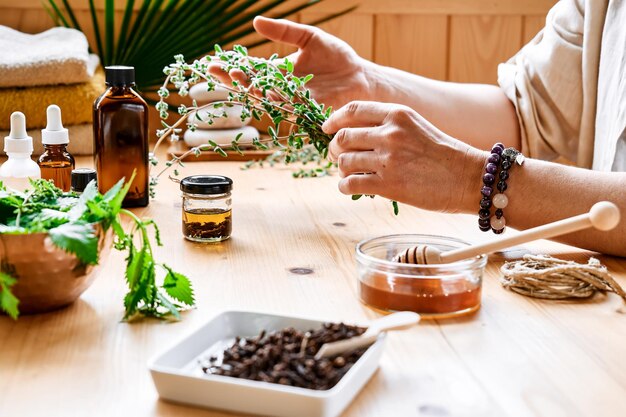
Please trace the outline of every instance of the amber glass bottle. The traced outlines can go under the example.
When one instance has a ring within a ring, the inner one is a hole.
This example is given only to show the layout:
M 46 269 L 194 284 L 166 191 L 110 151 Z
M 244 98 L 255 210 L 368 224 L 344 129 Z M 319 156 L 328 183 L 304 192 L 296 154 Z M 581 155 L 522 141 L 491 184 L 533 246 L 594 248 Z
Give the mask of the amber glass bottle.
M 148 108 L 146 103 L 134 89 L 134 68 L 125 66 L 110 66 L 105 68 L 107 89 L 95 102 L 93 111 L 95 150 L 95 164 L 97 172 L 99 189 L 102 194 L 110 189 L 122 178 L 130 179 L 135 170 L 136 176 L 123 203 L 123 207 L 132 207 L 147 206 L 149 199 L 148 142 Z
M 55 185 L 64 191 L 70 191 L 71 185 L 71 173 L 75 166 L 75 161 L 72 155 L 66 150 L 69 143 L 69 134 L 68 130 L 62 126 L 61 109 L 56 105 L 53 104 L 47 107 L 47 123 L 46 128 L 41 130 L 41 135 L 44 151 L 37 161 L 41 171 L 41 178 L 49 180 L 53 180 Z
M 71 173 L 75 166 L 75 161 L 72 155 L 67 152 L 66 145 L 50 145 L 44 144 L 44 151 L 38 160 L 38 164 L 41 170 L 41 177 L 45 179 L 52 180 L 56 186 L 64 191 L 70 191 L 71 185 Z

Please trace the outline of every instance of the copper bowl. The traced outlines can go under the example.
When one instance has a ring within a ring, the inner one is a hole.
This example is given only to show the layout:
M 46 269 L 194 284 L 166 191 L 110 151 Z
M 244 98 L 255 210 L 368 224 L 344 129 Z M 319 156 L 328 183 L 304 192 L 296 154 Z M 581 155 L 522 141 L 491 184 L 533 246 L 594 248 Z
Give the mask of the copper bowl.
M 112 234 L 111 229 L 106 233 L 99 224 L 93 227 L 98 238 L 99 265 L 85 265 L 73 255 L 64 251 L 53 244 L 47 233 L 19 234 L 0 234 L 0 269 L 18 280 L 12 288 L 12 292 L 20 300 L 19 306 L 20 314 L 30 314 L 48 312 L 68 305 L 75 301 L 94 281 L 98 269 L 110 252 Z

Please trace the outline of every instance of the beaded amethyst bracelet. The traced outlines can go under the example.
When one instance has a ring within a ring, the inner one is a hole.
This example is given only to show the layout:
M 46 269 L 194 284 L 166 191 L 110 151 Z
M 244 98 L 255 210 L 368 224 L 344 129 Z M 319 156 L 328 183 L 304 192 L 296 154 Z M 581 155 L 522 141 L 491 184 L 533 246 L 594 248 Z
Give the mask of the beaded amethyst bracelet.
M 504 145 L 501 143 L 496 143 L 493 147 L 487 161 L 485 168 L 485 172 L 482 179 L 483 183 L 481 190 L 482 197 L 480 201 L 480 206 L 478 224 L 481 231 L 486 232 L 492 229 L 491 224 L 491 213 L 492 201 L 491 196 L 494 190 L 493 186 L 496 181 L 496 176 L 501 158 L 501 155 L 504 150 Z
M 500 192 L 492 196 L 492 205 L 496 208 L 495 215 L 491 217 L 490 222 L 491 229 L 494 233 L 499 234 L 504 233 L 506 226 L 506 220 L 503 215 L 503 210 L 508 204 L 508 198 L 504 193 L 508 187 L 506 181 L 509 177 L 509 171 L 514 162 L 521 166 L 524 162 L 525 158 L 520 152 L 513 148 L 507 148 L 502 151 L 500 156 L 501 162 L 499 176 L 499 180 L 495 188 Z

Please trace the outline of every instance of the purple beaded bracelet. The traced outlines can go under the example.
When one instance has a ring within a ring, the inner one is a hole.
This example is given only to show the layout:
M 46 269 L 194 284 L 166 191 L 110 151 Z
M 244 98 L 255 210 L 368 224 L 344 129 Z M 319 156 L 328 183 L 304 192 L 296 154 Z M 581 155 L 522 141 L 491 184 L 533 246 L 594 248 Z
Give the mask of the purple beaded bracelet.
M 504 149 L 503 143 L 496 143 L 493 147 L 489 156 L 483 177 L 483 186 L 481 190 L 482 198 L 480 202 L 479 219 L 479 227 L 481 231 L 485 232 L 492 230 L 496 235 L 505 232 L 506 220 L 503 215 L 503 210 L 508 204 L 508 199 L 504 192 L 507 188 L 506 180 L 509 178 L 509 170 L 515 161 L 518 165 L 522 165 L 524 161 L 524 157 L 520 152 L 513 148 Z M 493 217 L 490 210 L 493 205 L 496 209 Z M 500 192 L 492 196 L 495 188 Z M 497 174 L 499 163 L 501 171 Z M 496 176 L 498 176 L 499 180 L 496 185 Z
M 491 197 L 494 190 L 493 186 L 496 181 L 496 176 L 501 158 L 501 155 L 504 150 L 504 145 L 501 143 L 496 143 L 493 147 L 489 156 L 485 168 L 485 172 L 482 179 L 483 183 L 481 190 L 482 197 L 480 201 L 479 219 L 478 222 L 480 231 L 486 232 L 492 229 L 491 224 L 491 213 L 492 201 Z

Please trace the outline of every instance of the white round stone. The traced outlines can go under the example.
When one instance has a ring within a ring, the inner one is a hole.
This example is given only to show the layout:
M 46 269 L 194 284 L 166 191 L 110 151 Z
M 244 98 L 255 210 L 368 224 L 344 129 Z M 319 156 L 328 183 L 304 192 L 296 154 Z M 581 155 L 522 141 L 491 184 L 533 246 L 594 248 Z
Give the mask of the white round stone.
M 242 106 L 234 105 L 231 107 L 224 106 L 217 108 L 210 107 L 197 111 L 190 112 L 188 117 L 187 122 L 196 124 L 198 129 L 228 129 L 239 128 L 247 125 L 250 121 L 250 116 L 243 121 L 242 122 L 241 117 L 243 110 Z M 198 113 L 201 120 L 196 117 L 196 113 Z M 207 123 L 212 120 L 212 124 Z M 226 117 L 222 116 L 225 112 Z M 208 116 L 215 116 L 212 118 Z
M 504 217 L 499 218 L 499 220 L 496 216 L 492 216 L 490 220 L 490 224 L 493 229 L 498 230 L 502 229 L 506 226 L 506 221 Z
M 216 85 L 214 90 L 210 91 L 207 91 L 208 86 L 208 82 L 204 82 L 193 85 L 189 90 L 189 96 L 197 101 L 199 105 L 210 103 L 210 102 L 226 100 L 228 99 L 228 90 L 218 85 Z
M 502 193 L 497 193 L 499 194 L 494 195 L 492 199 L 493 206 L 497 208 L 503 209 L 504 208 L 508 205 L 508 200 L 507 196 Z
M 231 142 L 240 134 L 242 134 L 238 142 L 241 147 L 252 146 L 252 140 L 259 137 L 259 131 L 255 128 L 250 126 L 246 126 L 241 128 L 235 129 L 197 130 L 195 131 L 187 130 L 184 134 L 183 138 L 186 145 L 192 147 L 203 145 L 208 143 L 209 139 L 217 144 L 217 145 L 226 147 L 231 145 Z

